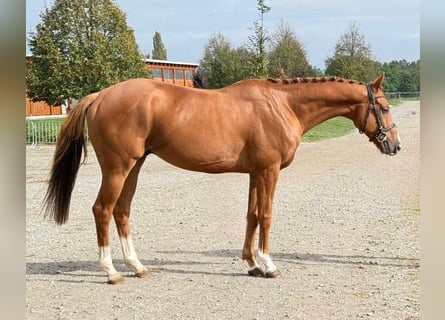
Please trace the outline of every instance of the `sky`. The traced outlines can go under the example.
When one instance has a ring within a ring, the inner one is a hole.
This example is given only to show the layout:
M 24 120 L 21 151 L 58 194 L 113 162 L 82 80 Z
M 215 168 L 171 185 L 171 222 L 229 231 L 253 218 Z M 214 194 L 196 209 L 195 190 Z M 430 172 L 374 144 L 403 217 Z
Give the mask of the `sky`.
M 265 2 L 272 10 L 264 15 L 264 26 L 271 34 L 281 22 L 289 24 L 306 50 L 309 64 L 325 70 L 325 60 L 334 54 L 336 44 L 344 33 L 348 31 L 352 21 L 357 22 L 359 30 L 369 44 L 375 59 L 380 62 L 387 62 L 398 60 L 414 61 L 420 59 L 420 0 L 374 0 L 370 1 L 348 0 L 325 1 L 319 0 L 266 0 Z M 167 51 L 168 60 L 184 62 L 199 63 L 203 56 L 204 47 L 210 37 L 221 32 L 230 42 L 233 48 L 247 44 L 249 35 L 253 34 L 253 22 L 259 18 L 256 0 L 195 0 L 191 1 L 179 0 L 115 0 L 116 4 L 126 13 L 128 25 L 134 29 L 137 44 L 144 54 L 151 53 L 153 48 L 152 41 L 155 32 L 159 31 Z M 55 0 L 26 0 L 26 33 L 32 32 L 40 21 L 40 14 L 45 7 L 50 7 Z M 31 53 L 27 47 L 27 54 Z

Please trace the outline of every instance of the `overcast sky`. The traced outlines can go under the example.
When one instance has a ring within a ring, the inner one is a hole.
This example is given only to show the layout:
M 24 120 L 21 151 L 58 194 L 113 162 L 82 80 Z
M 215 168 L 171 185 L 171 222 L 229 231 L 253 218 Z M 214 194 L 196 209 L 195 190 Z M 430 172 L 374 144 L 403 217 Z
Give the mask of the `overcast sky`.
M 347 31 L 352 21 L 356 21 L 362 34 L 370 45 L 375 58 L 381 62 L 405 59 L 411 62 L 420 58 L 420 0 L 374 0 L 370 1 L 348 0 L 325 1 L 319 0 L 266 0 L 266 4 L 272 8 L 265 16 L 265 26 L 270 33 L 283 21 L 289 24 L 306 50 L 309 63 L 324 70 L 326 58 L 333 55 L 335 46 L 341 35 Z M 194 0 L 190 1 L 178 0 L 119 0 L 115 1 L 126 14 L 128 25 L 134 29 L 136 40 L 140 50 L 151 55 L 154 31 L 160 32 L 169 60 L 185 62 L 199 62 L 203 55 L 204 45 L 211 36 L 220 32 L 230 40 L 233 48 L 245 44 L 252 33 L 253 21 L 258 18 L 256 0 Z M 54 0 L 26 0 L 26 32 L 33 31 L 40 20 L 40 14 L 45 6 L 51 7 Z

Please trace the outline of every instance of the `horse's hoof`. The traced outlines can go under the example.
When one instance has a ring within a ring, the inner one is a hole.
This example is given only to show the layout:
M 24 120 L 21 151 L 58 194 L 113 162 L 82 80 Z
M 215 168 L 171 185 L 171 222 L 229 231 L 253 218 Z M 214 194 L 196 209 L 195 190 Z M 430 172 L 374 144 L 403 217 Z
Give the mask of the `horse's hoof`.
M 250 270 L 248 270 L 248 274 L 249 276 L 258 277 L 264 277 L 265 275 L 264 271 L 260 268 L 258 267 L 256 267 Z
M 281 272 L 277 269 L 273 271 L 270 271 L 266 272 L 265 277 L 268 278 L 276 278 L 281 277 Z
M 148 269 L 144 269 L 135 273 L 135 276 L 139 278 L 145 278 L 150 276 L 151 274 L 151 273 Z
M 124 282 L 125 280 L 125 278 L 120 274 L 115 274 L 113 275 L 108 277 L 108 279 L 107 283 L 110 284 L 120 284 Z

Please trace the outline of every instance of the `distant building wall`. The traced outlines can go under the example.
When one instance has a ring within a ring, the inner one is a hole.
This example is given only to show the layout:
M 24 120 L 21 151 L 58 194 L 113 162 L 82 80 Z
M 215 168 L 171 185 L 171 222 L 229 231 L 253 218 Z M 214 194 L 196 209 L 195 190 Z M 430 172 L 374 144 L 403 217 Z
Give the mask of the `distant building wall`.
M 53 107 L 42 101 L 36 102 L 31 101 L 27 96 L 26 98 L 26 116 L 31 116 L 52 115 L 58 115 L 62 114 L 62 108 L 61 106 L 57 106 Z
M 178 62 L 163 60 L 146 59 L 145 62 L 147 68 L 151 70 L 154 81 L 155 80 L 182 86 L 193 87 L 193 76 L 199 64 L 191 63 Z

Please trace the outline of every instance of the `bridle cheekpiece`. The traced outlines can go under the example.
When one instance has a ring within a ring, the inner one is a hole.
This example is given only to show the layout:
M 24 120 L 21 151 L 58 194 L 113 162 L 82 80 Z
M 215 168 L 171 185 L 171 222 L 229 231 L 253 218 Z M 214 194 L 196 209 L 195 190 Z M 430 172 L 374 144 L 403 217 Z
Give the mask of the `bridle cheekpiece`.
M 365 116 L 365 120 L 363 126 L 363 128 L 359 130 L 359 133 L 362 134 L 364 133 L 371 110 L 373 110 L 376 119 L 378 130 L 374 133 L 373 133 L 369 139 L 369 141 L 376 139 L 385 149 L 387 146 L 387 132 L 391 130 L 392 128 L 396 127 L 395 122 L 386 127 L 384 127 L 381 113 L 381 109 L 379 104 L 376 105 L 376 98 L 382 97 L 384 96 L 375 97 L 372 88 L 372 84 L 366 84 L 368 94 L 369 102 L 368 108 Z

